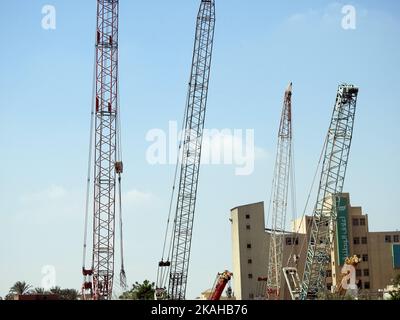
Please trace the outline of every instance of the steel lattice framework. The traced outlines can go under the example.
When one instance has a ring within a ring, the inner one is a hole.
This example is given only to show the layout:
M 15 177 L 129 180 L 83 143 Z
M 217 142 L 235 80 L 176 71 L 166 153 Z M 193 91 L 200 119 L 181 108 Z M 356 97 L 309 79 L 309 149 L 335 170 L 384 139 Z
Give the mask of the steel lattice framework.
M 95 131 L 95 155 L 94 180 L 93 250 L 93 289 L 95 299 L 111 299 L 112 295 L 114 271 L 115 213 L 116 174 L 117 120 L 117 114 L 119 110 L 118 101 L 118 24 L 119 0 L 97 0 L 96 73 L 96 79 L 95 90 L 96 94 Z
M 290 84 L 285 93 L 284 97 L 284 101 L 281 119 L 278 136 L 278 143 L 273 182 L 272 205 L 272 227 L 269 250 L 268 278 L 267 279 L 267 292 L 269 299 L 277 299 L 280 293 L 283 252 L 283 242 L 285 231 L 286 223 L 287 203 L 291 165 L 292 147 L 292 112 L 291 108 L 292 84 Z
M 210 72 L 215 24 L 215 0 L 202 0 L 198 14 L 194 49 L 188 95 L 188 99 L 184 122 L 184 138 L 182 152 L 182 159 L 179 182 L 179 188 L 173 230 L 173 239 L 168 290 L 168 297 L 173 300 L 185 300 L 193 226 L 201 153 Z
M 351 85 L 344 84 L 339 86 L 335 105 L 325 147 L 325 153 L 321 175 L 317 200 L 314 211 L 304 273 L 299 297 L 301 300 L 317 298 L 318 293 L 325 292 L 326 272 L 327 267 L 330 262 L 331 248 L 335 234 L 336 226 L 336 218 L 335 199 L 336 195 L 342 192 L 345 178 L 352 138 L 358 92 L 358 88 Z

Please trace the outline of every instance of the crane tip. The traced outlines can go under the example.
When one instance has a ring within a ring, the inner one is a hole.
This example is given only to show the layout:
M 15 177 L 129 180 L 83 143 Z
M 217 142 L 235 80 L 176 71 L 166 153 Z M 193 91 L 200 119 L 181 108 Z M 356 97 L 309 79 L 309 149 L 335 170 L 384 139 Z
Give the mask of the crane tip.
M 287 88 L 286 92 L 292 92 L 292 82 L 290 82 Z

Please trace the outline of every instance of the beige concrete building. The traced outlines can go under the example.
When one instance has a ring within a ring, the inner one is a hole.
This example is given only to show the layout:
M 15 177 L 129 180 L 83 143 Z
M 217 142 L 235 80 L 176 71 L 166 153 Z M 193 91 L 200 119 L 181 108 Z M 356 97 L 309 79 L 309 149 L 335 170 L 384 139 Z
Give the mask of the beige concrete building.
M 267 256 L 266 249 L 269 243 L 265 231 L 264 208 L 263 202 L 256 203 L 238 207 L 231 210 L 232 235 L 233 265 L 232 271 L 234 275 L 234 285 L 233 289 L 236 299 L 240 300 L 255 299 L 257 294 L 257 288 L 259 284 L 258 277 L 266 277 Z
M 236 299 L 241 300 L 264 299 L 266 290 L 266 281 L 268 269 L 270 231 L 265 228 L 264 209 L 264 203 L 261 202 L 242 206 L 231 209 L 232 250 L 233 264 L 233 291 Z M 285 265 L 291 256 L 295 255 L 299 256 L 301 245 L 304 242 L 305 234 L 297 234 L 297 236 L 290 232 L 285 235 L 284 248 L 284 255 L 283 260 Z M 299 260 L 298 265 L 300 269 L 304 265 L 304 258 Z M 282 291 L 282 298 L 289 294 Z
M 369 232 L 368 221 L 368 215 L 363 214 L 361 207 L 351 206 L 349 194 L 345 193 L 340 195 L 337 209 L 338 219 L 335 243 L 332 249 L 332 266 L 327 272 L 327 277 L 326 281 L 328 289 L 334 290 L 342 278 L 341 271 L 345 258 L 356 254 L 361 260 L 356 269 L 356 275 L 359 288 L 365 291 L 376 292 L 385 288 L 400 272 L 400 231 L 382 232 Z M 270 233 L 265 227 L 263 202 L 235 207 L 231 211 L 233 272 L 234 276 L 234 294 L 238 300 L 261 299 L 265 298 L 266 281 L 268 266 L 268 253 Z M 305 222 L 299 219 L 291 223 L 291 232 L 285 233 L 283 265 L 289 265 L 294 266 L 294 259 L 288 259 L 295 255 L 299 258 L 296 263 L 301 279 L 304 268 L 310 228 L 311 217 L 307 216 Z M 289 294 L 287 289 L 281 291 L 281 298 L 289 300 Z M 283 276 L 281 288 L 286 288 Z

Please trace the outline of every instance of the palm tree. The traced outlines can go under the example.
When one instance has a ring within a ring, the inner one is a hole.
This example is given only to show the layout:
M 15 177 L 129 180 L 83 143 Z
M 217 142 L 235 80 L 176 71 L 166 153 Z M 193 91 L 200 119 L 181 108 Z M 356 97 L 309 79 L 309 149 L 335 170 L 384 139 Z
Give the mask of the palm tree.
M 17 281 L 10 289 L 10 294 L 19 295 L 24 295 L 29 293 L 32 286 L 28 284 L 24 281 Z
M 51 287 L 50 291 L 52 294 L 56 294 L 61 295 L 62 291 L 62 289 L 58 286 L 56 286 L 52 288 Z
M 47 292 L 44 288 L 38 287 L 33 290 L 35 292 L 33 293 L 40 294 L 46 294 Z
M 77 290 L 73 289 L 64 289 L 62 290 L 61 291 L 61 299 L 64 300 L 77 300 L 79 295 L 79 292 Z
M 73 289 L 62 289 L 58 286 L 57 286 L 50 289 L 50 293 L 53 294 L 58 295 L 61 300 L 77 300 L 79 293 L 77 290 Z

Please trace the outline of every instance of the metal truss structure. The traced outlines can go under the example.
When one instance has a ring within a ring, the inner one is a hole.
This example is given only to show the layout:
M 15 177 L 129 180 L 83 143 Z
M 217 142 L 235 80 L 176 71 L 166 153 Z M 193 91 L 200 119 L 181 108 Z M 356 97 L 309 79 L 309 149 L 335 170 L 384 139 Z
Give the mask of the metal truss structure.
M 95 84 L 94 137 L 94 193 L 93 216 L 93 239 L 92 268 L 88 270 L 83 269 L 84 276 L 92 276 L 92 281 L 85 283 L 85 289 L 92 289 L 92 299 L 99 300 L 112 299 L 114 268 L 115 218 L 116 173 L 120 177 L 122 170 L 122 163 L 118 159 L 118 115 L 119 111 L 118 88 L 118 26 L 119 0 L 97 0 L 97 14 Z
M 196 32 L 187 103 L 184 121 L 184 132 L 178 194 L 176 209 L 172 233 L 172 240 L 171 261 L 165 264 L 160 264 L 160 267 L 169 267 L 168 299 L 177 300 L 184 300 L 186 293 L 194 217 L 200 165 L 202 142 L 204 126 L 209 83 L 215 24 L 215 0 L 202 0 L 200 6 L 197 18 Z
M 299 295 L 299 300 L 312 299 L 316 299 L 318 294 L 323 294 L 326 290 L 326 271 L 331 259 L 331 248 L 335 235 L 337 214 L 335 209 L 336 203 L 336 195 L 342 192 L 346 173 L 352 139 L 358 92 L 358 88 L 351 85 L 344 84 L 339 86 L 335 105 L 325 147 L 325 152 L 318 192 L 317 201 L 314 210 L 308 247 L 305 267 Z
M 279 298 L 281 283 L 281 279 L 283 252 L 283 244 L 286 222 L 287 204 L 292 155 L 292 111 L 291 109 L 292 85 L 291 83 L 285 92 L 284 101 L 281 119 L 278 136 L 278 143 L 273 182 L 272 201 L 272 219 L 271 234 L 269 250 L 269 258 L 267 284 L 267 297 L 272 300 Z

